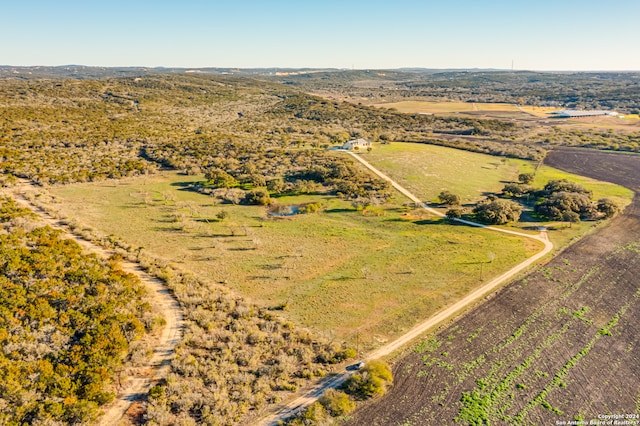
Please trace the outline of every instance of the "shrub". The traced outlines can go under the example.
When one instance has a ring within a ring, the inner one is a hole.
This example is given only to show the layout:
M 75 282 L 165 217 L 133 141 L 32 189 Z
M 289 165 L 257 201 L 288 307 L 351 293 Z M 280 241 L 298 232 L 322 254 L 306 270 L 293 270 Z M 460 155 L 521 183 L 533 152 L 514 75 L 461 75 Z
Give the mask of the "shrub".
M 459 196 L 448 191 L 442 191 L 438 196 L 439 201 L 443 204 L 448 205 L 459 205 L 461 200 Z
M 390 367 L 385 363 L 381 361 L 371 361 L 364 366 L 345 383 L 345 388 L 348 393 L 360 399 L 367 399 L 372 397 L 384 395 L 388 387 L 392 385 L 393 381 L 393 377 Z
M 529 194 L 533 192 L 533 188 L 529 185 L 516 183 L 509 183 L 504 186 L 502 190 L 503 195 L 510 197 L 520 197 Z
M 523 184 L 530 184 L 534 181 L 535 175 L 532 173 L 522 173 L 518 175 L 518 181 Z
M 611 199 L 605 198 L 598 200 L 596 208 L 597 208 L 597 211 L 603 214 L 604 218 L 610 218 L 616 215 L 620 211 L 620 207 Z
M 229 217 L 229 213 L 225 210 L 221 210 L 216 214 L 216 218 L 220 220 L 221 221 L 228 218 Z
M 208 184 L 216 188 L 229 188 L 237 185 L 238 183 L 235 178 L 225 171 L 221 169 L 217 168 L 213 168 L 206 171 L 204 176 Z
M 244 203 L 251 205 L 270 205 L 272 202 L 268 190 L 265 188 L 256 188 L 256 189 L 249 191 L 245 196 Z
M 331 416 L 336 417 L 343 416 L 349 413 L 355 409 L 355 402 L 349 398 L 347 394 L 341 391 L 333 389 L 327 389 L 319 400 L 319 402 Z
M 450 208 L 452 209 L 448 209 L 446 213 L 446 217 L 450 220 L 459 219 L 462 217 L 462 209 L 456 208 Z
M 285 423 L 288 426 L 298 426 L 317 425 L 328 424 L 330 417 L 326 410 L 324 406 L 318 402 L 314 402 L 313 404 L 309 405 L 303 413 Z

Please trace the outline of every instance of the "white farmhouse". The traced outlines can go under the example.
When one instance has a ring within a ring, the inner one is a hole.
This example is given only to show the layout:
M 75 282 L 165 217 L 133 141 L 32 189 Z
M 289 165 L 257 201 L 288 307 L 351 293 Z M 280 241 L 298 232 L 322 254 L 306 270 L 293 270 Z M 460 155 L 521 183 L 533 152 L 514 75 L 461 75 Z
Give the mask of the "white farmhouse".
M 342 146 L 343 149 L 352 150 L 359 150 L 371 148 L 372 145 L 370 141 L 367 140 L 362 138 L 358 138 L 358 139 L 351 140 L 344 143 Z

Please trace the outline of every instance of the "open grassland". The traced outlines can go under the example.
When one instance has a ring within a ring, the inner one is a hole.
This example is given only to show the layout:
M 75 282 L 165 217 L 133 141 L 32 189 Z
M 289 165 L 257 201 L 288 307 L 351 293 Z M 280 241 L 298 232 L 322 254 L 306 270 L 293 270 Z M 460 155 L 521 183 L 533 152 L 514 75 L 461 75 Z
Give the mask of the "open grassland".
M 365 214 L 335 197 L 309 196 L 279 198 L 280 204 L 296 204 L 312 201 L 323 203 L 324 212 L 280 218 L 268 218 L 264 207 L 229 205 L 215 205 L 210 197 L 183 190 L 192 178 L 166 172 L 163 176 L 130 179 L 114 184 L 80 184 L 50 189 L 60 202 L 57 207 L 64 213 L 107 234 L 111 234 L 180 266 L 211 282 L 223 283 L 261 306 L 283 309 L 283 314 L 297 323 L 322 332 L 329 337 L 360 344 L 360 350 L 377 346 L 461 297 L 487 279 L 522 261 L 540 249 L 537 243 L 471 228 L 447 225 L 418 211 L 406 210 L 397 202 Z M 221 221 L 215 217 L 223 209 L 230 217 Z
M 568 119 L 563 127 L 571 131 L 577 132 L 584 129 L 605 130 L 609 130 L 611 129 L 626 132 L 636 132 L 640 131 L 640 121 L 632 116 L 625 116 L 624 118 L 616 117 L 590 117 L 582 119 Z
M 393 108 L 400 112 L 407 113 L 443 114 L 461 112 L 484 111 L 518 111 L 517 107 L 513 104 L 501 103 L 487 103 L 457 102 L 453 101 L 449 102 L 410 101 L 409 101 L 403 101 L 391 103 L 375 104 L 376 107 Z
M 561 421 L 590 421 L 605 413 L 640 414 L 640 358 L 637 350 L 640 343 L 640 332 L 637 319 L 640 314 L 640 291 L 637 278 L 637 266 L 640 261 L 640 207 L 636 199 L 623 215 L 566 250 L 558 257 L 526 277 L 505 288 L 493 298 L 435 336 L 416 345 L 413 351 L 394 365 L 394 386 L 389 394 L 372 404 L 365 405 L 355 413 L 348 425 L 519 424 L 557 424 Z M 640 188 L 640 157 L 575 150 L 551 154 L 550 164 L 600 179 L 614 181 L 635 189 Z
M 365 156 L 368 161 L 420 198 L 428 202 L 434 202 L 441 191 L 449 191 L 460 196 L 462 203 L 472 203 L 481 199 L 486 192 L 499 192 L 506 182 L 517 180 L 518 173 L 526 162 L 518 160 L 507 159 L 503 160 L 499 157 L 432 145 L 396 142 L 377 146 Z
M 365 155 L 367 160 L 418 196 L 428 202 L 435 202 L 440 191 L 449 191 L 460 196 L 463 204 L 476 202 L 488 193 L 499 193 L 506 183 L 517 181 L 520 173 L 535 173 L 534 187 L 543 187 L 549 180 L 560 179 L 567 179 L 582 185 L 594 192 L 594 199 L 612 197 L 621 202 L 632 199 L 633 192 L 619 185 L 576 175 L 535 162 L 517 159 L 503 159 L 499 157 L 432 145 L 396 142 L 383 145 L 376 145 L 375 149 Z
M 377 146 L 371 152 L 363 154 L 368 161 L 420 198 L 430 203 L 437 202 L 438 194 L 442 191 L 449 191 L 460 196 L 462 204 L 474 204 L 489 193 L 499 193 L 506 183 L 517 181 L 519 173 L 535 173 L 534 187 L 541 188 L 551 180 L 566 179 L 582 185 L 593 192 L 593 199 L 610 198 L 622 206 L 629 205 L 633 196 L 633 191 L 619 185 L 573 174 L 535 162 L 516 159 L 503 159 L 493 156 L 431 145 L 396 142 Z M 541 225 L 552 227 L 553 231 L 548 235 L 557 246 L 563 246 L 592 227 L 595 222 L 585 222 L 568 227 L 564 224 L 546 222 L 537 224 L 525 215 L 522 222 L 510 225 L 524 230 Z

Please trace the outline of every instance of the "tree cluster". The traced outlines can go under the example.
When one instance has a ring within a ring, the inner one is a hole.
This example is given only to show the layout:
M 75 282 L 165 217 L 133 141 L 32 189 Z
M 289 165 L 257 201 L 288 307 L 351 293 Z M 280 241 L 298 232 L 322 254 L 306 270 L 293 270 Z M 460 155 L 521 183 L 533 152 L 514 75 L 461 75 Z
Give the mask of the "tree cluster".
M 205 170 L 206 182 L 195 185 L 195 189 L 204 193 L 209 193 L 226 201 L 236 204 L 240 203 L 266 205 L 271 203 L 270 195 L 291 194 L 318 193 L 334 194 L 348 200 L 361 199 L 373 200 L 372 203 L 384 202 L 390 197 L 391 188 L 388 182 L 378 178 L 357 167 L 350 158 L 329 154 L 324 151 L 274 148 L 263 152 L 253 150 L 250 145 L 238 143 L 231 145 L 236 148 L 230 152 L 228 145 L 208 150 L 205 160 L 208 164 L 199 169 Z M 185 154 L 176 149 L 162 154 L 179 161 Z M 203 144 L 199 146 L 204 150 L 207 147 Z
M 441 191 L 438 196 L 438 199 L 442 204 L 452 206 L 456 206 L 460 205 L 460 196 L 456 194 L 454 194 L 449 191 Z
M 552 180 L 537 194 L 542 199 L 535 207 L 536 213 L 551 220 L 565 221 L 574 223 L 587 219 L 596 219 L 600 217 L 609 218 L 615 215 L 619 210 L 619 206 L 613 201 L 609 199 L 602 199 L 595 203 L 592 200 L 592 192 L 586 189 L 581 185 L 564 180 Z
M 541 189 L 536 189 L 528 184 L 534 178 L 520 174 L 520 183 L 507 183 L 502 190 L 502 196 L 513 198 L 524 198 L 535 203 L 534 210 L 538 215 L 550 220 L 564 221 L 575 223 L 587 219 L 610 218 L 619 212 L 620 208 L 612 199 L 601 199 L 595 204 L 592 200 L 592 193 L 581 185 L 564 179 L 550 181 Z

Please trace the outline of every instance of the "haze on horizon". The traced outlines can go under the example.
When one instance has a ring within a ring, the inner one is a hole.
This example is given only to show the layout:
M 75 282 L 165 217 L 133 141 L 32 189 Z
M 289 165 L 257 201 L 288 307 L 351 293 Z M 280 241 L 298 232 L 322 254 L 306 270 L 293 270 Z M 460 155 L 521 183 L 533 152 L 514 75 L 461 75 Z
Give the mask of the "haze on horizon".
M 530 70 L 613 71 L 640 71 L 640 58 L 636 47 L 640 34 L 636 19 L 640 14 L 640 2 L 633 0 L 610 1 L 576 0 L 526 2 L 519 0 L 453 0 L 448 2 L 411 0 L 386 1 L 378 0 L 337 0 L 299 2 L 287 0 L 260 1 L 248 0 L 234 2 L 187 0 L 181 1 L 115 0 L 108 2 L 25 0 L 2 5 L 5 19 L 0 29 L 0 64 L 19 66 L 77 64 L 91 66 L 157 66 L 191 68 L 208 67 L 265 68 L 332 68 L 387 69 L 410 67 L 435 68 L 510 68 Z

